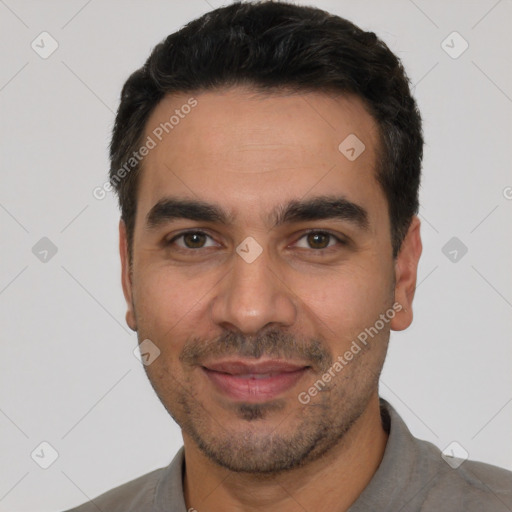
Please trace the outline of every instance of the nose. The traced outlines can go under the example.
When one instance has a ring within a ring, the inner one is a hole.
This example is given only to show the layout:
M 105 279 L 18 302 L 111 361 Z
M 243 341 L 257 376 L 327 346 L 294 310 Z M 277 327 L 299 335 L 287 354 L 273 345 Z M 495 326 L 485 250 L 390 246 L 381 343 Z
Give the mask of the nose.
M 283 279 L 271 264 L 265 250 L 250 264 L 236 253 L 233 258 L 232 268 L 220 284 L 221 288 L 211 303 L 211 315 L 214 322 L 225 329 L 241 332 L 248 335 L 253 335 L 265 328 L 274 327 L 287 327 L 293 325 L 296 319 L 297 309 L 293 297 L 293 292 L 288 288 Z

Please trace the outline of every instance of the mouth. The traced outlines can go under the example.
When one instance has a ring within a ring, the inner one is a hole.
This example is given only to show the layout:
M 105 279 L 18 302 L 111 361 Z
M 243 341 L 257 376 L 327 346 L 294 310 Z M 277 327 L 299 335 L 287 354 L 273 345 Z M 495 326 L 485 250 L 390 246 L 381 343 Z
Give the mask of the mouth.
M 234 400 L 252 403 L 264 402 L 278 397 L 295 386 L 311 367 L 300 363 L 292 363 L 288 361 L 275 360 L 257 361 L 228 360 L 203 364 L 201 369 L 217 391 Z

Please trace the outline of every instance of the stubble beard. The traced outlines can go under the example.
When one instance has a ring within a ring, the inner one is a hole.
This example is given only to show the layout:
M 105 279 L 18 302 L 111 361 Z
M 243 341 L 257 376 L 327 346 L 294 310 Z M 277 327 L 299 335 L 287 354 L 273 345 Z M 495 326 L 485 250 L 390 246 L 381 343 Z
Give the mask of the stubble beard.
M 340 375 L 339 385 L 325 390 L 307 405 L 291 406 L 282 400 L 259 404 L 249 403 L 234 403 L 228 411 L 233 419 L 223 423 L 208 412 L 206 406 L 180 386 L 174 397 L 170 399 L 168 392 L 163 396 L 154 388 L 165 407 L 184 432 L 192 439 L 203 454 L 216 464 L 231 471 L 256 475 L 271 476 L 301 467 L 318 459 L 344 441 L 346 435 L 365 411 L 372 396 L 378 386 L 378 375 L 374 374 L 372 379 L 362 380 L 347 373 L 342 383 Z
M 182 430 L 212 462 L 231 471 L 256 475 L 265 478 L 303 466 L 321 457 L 345 440 L 346 435 L 366 410 L 371 399 L 378 389 L 378 383 L 387 350 L 388 335 L 386 339 L 375 340 L 358 354 L 358 361 L 353 361 L 306 405 L 300 403 L 297 398 L 279 399 L 263 403 L 240 403 L 224 404 L 222 417 L 209 411 L 212 403 L 203 403 L 195 391 L 193 372 L 180 383 L 168 367 L 159 365 L 164 358 L 160 358 L 145 369 L 151 384 L 161 402 Z M 288 356 L 301 353 L 306 360 L 315 361 L 315 379 L 309 381 L 309 385 L 321 376 L 333 362 L 332 356 L 316 341 L 298 348 L 296 341 L 287 342 L 277 334 L 250 345 L 229 334 L 219 346 L 223 354 L 234 353 L 248 357 L 259 357 L 263 354 L 279 356 Z M 196 364 L 201 355 L 218 350 L 216 342 L 210 344 L 198 343 L 189 345 L 190 351 L 181 353 L 180 360 Z M 282 352 L 282 346 L 290 348 L 288 354 Z

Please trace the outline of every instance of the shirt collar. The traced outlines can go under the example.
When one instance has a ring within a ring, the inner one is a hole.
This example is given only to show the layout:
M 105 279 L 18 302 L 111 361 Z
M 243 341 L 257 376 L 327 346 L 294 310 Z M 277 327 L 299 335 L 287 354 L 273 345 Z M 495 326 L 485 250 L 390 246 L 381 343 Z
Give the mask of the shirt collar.
M 350 508 L 348 512 L 365 512 L 369 510 L 375 510 L 386 511 L 399 510 L 414 498 L 421 488 L 420 483 L 423 479 L 427 463 L 422 456 L 423 447 L 419 440 L 413 437 L 405 423 L 395 409 L 385 400 L 381 398 L 380 402 L 381 416 L 384 428 L 388 427 L 388 438 L 382 461 L 370 482 Z M 421 474 L 423 478 L 417 478 Z

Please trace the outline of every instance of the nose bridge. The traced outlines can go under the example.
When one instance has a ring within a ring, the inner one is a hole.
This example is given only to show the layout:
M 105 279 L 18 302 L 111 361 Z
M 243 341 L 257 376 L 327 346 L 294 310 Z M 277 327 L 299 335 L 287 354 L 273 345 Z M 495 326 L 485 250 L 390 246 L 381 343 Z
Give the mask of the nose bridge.
M 222 324 L 226 327 L 250 334 L 256 333 L 271 323 L 286 325 L 291 325 L 295 321 L 296 309 L 291 296 L 286 287 L 276 276 L 278 272 L 272 269 L 268 251 L 260 250 L 258 255 L 254 257 L 255 247 L 251 247 L 249 240 L 249 245 L 240 244 L 237 250 L 237 254 L 233 255 L 232 266 L 213 302 L 212 311 L 213 320 L 218 324 Z

